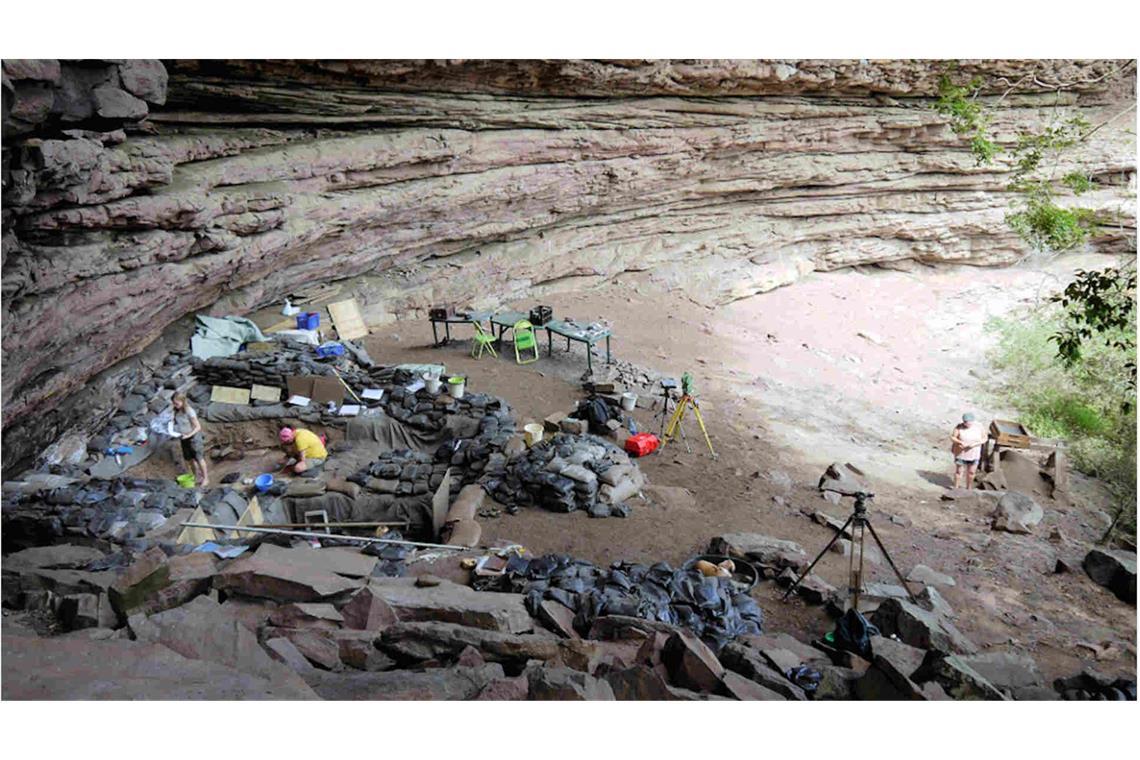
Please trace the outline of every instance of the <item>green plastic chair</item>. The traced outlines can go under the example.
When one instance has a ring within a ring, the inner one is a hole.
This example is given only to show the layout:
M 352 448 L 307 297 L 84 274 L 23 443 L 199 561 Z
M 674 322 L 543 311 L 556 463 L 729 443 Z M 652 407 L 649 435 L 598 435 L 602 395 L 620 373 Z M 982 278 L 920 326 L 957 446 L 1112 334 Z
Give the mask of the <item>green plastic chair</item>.
M 479 322 L 472 322 L 476 332 L 473 341 L 471 354 L 476 360 L 480 358 L 484 350 L 489 351 L 491 355 L 497 358 L 497 354 L 493 345 L 495 341 L 494 334 L 485 333 Z
M 514 348 L 516 356 L 516 363 L 521 364 L 533 363 L 539 359 L 539 351 L 536 338 L 534 332 L 533 326 L 528 320 L 520 320 L 514 324 L 512 328 L 514 341 Z M 521 359 L 520 350 L 525 350 L 534 349 L 534 356 L 525 360 Z

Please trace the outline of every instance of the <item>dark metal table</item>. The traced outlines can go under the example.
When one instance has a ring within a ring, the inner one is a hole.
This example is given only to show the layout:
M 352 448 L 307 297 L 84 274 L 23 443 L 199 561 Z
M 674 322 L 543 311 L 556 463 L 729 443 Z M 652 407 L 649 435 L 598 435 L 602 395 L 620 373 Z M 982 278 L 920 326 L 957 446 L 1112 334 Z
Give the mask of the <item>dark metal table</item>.
M 601 328 L 592 330 L 576 323 L 571 324 L 563 320 L 553 320 L 542 326 L 548 332 L 548 354 L 552 354 L 552 335 L 557 334 L 567 339 L 567 351 L 569 351 L 571 341 L 583 342 L 587 347 L 588 371 L 592 373 L 592 347 L 604 337 L 606 345 L 606 364 L 611 363 L 610 343 L 611 331 L 606 328 Z
M 451 340 L 450 331 L 450 324 L 472 324 L 486 320 L 491 317 L 491 312 L 487 311 L 472 311 L 462 315 L 458 314 L 451 315 L 442 319 L 429 317 L 432 327 L 433 333 L 434 347 L 440 347 L 445 345 Z M 441 322 L 445 327 L 445 336 L 442 341 L 439 339 L 436 324 Z

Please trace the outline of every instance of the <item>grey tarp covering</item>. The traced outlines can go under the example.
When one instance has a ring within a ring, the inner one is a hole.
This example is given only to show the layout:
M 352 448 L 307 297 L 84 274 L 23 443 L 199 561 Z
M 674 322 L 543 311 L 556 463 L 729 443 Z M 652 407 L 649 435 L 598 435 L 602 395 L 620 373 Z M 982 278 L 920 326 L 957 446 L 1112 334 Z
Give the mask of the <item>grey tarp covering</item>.
M 353 443 L 375 443 L 379 451 L 389 451 L 408 449 L 433 454 L 443 441 L 456 437 L 469 437 L 477 433 L 479 421 L 455 415 L 448 417 L 446 426 L 441 431 L 424 431 L 411 427 L 382 413 L 365 417 L 350 418 L 346 430 L 346 441 Z
M 363 490 L 356 498 L 337 492 L 329 491 L 319 496 L 304 498 L 283 498 L 291 513 L 292 521 L 303 522 L 305 511 L 326 510 L 330 522 L 350 521 L 355 522 L 374 522 L 407 521 L 409 525 L 407 535 L 411 537 L 433 537 L 432 522 L 432 494 L 402 497 L 378 494 Z
M 116 461 L 114 456 L 105 454 L 103 458 L 92 465 L 88 470 L 92 478 L 107 480 L 117 477 L 130 468 L 144 461 L 161 448 L 165 444 L 172 439 L 156 436 L 150 438 L 145 444 L 132 445 L 133 453 L 121 455 L 122 464 Z
M 221 318 L 197 315 L 197 331 L 191 339 L 192 356 L 202 359 L 230 356 L 238 352 L 242 344 L 247 342 L 266 341 L 265 337 L 255 323 L 245 318 L 228 316 Z
M 216 402 L 208 404 L 204 412 L 205 419 L 211 422 L 226 423 L 234 423 L 254 420 L 277 419 L 299 419 L 309 422 L 318 423 L 322 421 L 320 413 L 313 408 L 303 407 L 281 404 L 275 404 L 260 406 L 220 403 Z

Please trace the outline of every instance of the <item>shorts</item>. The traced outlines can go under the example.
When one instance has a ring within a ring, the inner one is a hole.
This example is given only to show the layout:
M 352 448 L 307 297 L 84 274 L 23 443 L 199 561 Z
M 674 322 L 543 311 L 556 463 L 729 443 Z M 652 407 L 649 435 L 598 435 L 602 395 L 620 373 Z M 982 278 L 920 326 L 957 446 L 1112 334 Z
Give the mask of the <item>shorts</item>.
M 298 475 L 301 477 L 315 477 L 320 471 L 326 460 L 322 458 L 307 458 L 305 461 L 306 465 L 306 469 Z
M 181 439 L 180 442 L 183 457 L 187 460 L 192 460 L 199 459 L 204 457 L 204 443 L 201 433 L 197 433 L 189 439 Z
M 967 460 L 959 457 L 955 457 L 955 464 L 961 466 L 977 466 L 980 461 L 977 459 Z

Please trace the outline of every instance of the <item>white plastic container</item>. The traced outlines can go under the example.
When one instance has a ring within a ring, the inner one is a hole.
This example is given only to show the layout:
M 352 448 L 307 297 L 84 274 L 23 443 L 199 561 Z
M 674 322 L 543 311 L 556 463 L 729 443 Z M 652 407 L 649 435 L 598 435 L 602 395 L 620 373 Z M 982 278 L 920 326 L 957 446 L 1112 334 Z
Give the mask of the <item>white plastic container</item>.
M 465 378 L 461 376 L 455 376 L 448 379 L 448 392 L 451 397 L 455 399 L 462 399 L 465 391 Z
M 530 447 L 542 441 L 543 440 L 544 428 L 542 424 L 532 423 L 524 426 L 524 433 L 526 445 Z
M 442 382 L 438 375 L 434 375 L 430 373 L 424 373 L 422 377 L 425 383 L 425 387 L 430 394 L 435 395 L 439 393 L 442 385 Z
M 621 406 L 624 411 L 631 412 L 636 408 L 637 394 L 630 392 L 624 392 L 621 397 Z

